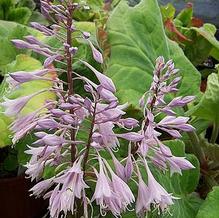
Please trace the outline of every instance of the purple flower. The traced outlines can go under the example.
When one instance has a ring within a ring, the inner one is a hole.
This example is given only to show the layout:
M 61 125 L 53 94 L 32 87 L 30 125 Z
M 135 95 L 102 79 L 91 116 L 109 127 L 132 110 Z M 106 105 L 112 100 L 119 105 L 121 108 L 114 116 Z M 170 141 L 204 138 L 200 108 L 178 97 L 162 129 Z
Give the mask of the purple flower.
M 45 26 L 36 22 L 32 22 L 31 25 L 32 27 L 38 30 L 48 36 L 52 36 L 53 34 L 52 30 L 49 29 Z
M 63 138 L 63 137 L 52 134 L 48 134 L 42 138 L 42 140 L 45 145 L 52 146 L 62 145 L 65 141 Z
M 83 36 L 85 39 L 89 39 L 91 35 L 90 34 L 89 32 L 83 32 Z
M 110 91 L 104 88 L 100 85 L 99 87 L 98 85 L 97 92 L 103 100 L 107 101 L 108 102 L 116 102 L 117 100 L 116 96 Z
M 49 118 L 44 118 L 46 119 L 41 119 L 38 121 L 37 122 L 37 126 L 38 124 L 41 128 L 46 129 L 54 129 L 58 128 L 59 124 L 53 119 Z
M 25 153 L 28 154 L 32 155 L 30 160 L 25 166 L 27 169 L 25 173 L 27 174 L 29 179 L 30 177 L 32 182 L 35 178 L 38 181 L 41 177 L 43 173 L 45 166 L 46 166 L 52 163 L 53 159 L 50 158 L 50 155 L 54 154 L 54 152 L 58 152 L 56 147 L 49 146 L 45 147 L 44 146 L 40 147 L 32 147 L 28 146 L 29 150 L 26 150 Z
M 16 116 L 25 106 L 28 102 L 35 94 L 30 94 L 32 95 L 25 96 L 15 99 L 10 99 L 4 98 L 4 102 L 2 103 L 0 103 L 0 106 L 3 106 L 5 108 L 5 112 L 4 113 L 8 116 Z
M 93 67 L 91 65 L 84 61 L 80 61 L 84 64 L 95 74 L 99 81 L 101 86 L 110 91 L 113 93 L 117 92 L 116 91 L 115 85 L 114 84 L 112 80 L 113 79 L 111 79 L 98 71 Z
M 52 178 L 44 180 L 41 181 L 31 188 L 29 191 L 33 193 L 30 195 L 33 195 L 37 197 L 39 197 L 45 193 L 54 183 L 54 177 L 52 177 Z
M 97 200 L 96 201 L 96 202 L 101 208 L 105 208 L 105 200 L 113 197 L 113 194 L 111 188 L 109 179 L 105 173 L 104 170 L 104 168 L 102 160 L 99 157 L 99 174 L 95 169 L 95 173 L 97 177 L 96 187 L 91 201 Z
M 116 136 L 113 131 L 114 124 L 111 122 L 106 122 L 104 123 L 103 123 L 95 125 L 95 129 L 98 130 L 101 138 L 101 141 L 98 142 L 104 147 L 109 147 L 107 146 L 114 148 L 118 146 L 119 146 L 119 142 Z
M 115 168 L 116 173 L 121 179 L 125 180 L 126 178 L 125 172 L 125 168 L 115 156 L 111 150 L 109 148 L 110 155 L 111 153 L 112 158 Z
M 148 183 L 147 187 L 141 178 L 140 176 L 139 181 L 139 196 L 137 202 L 137 206 L 136 211 L 137 213 L 141 213 L 143 209 L 143 211 L 150 211 L 151 204 L 152 205 L 156 205 L 160 208 L 162 212 L 169 206 L 173 204 L 173 197 L 156 181 L 151 172 L 146 162 L 147 161 L 144 161 L 145 167 L 147 171 L 148 177 Z
M 115 194 L 116 193 L 118 195 L 122 205 L 121 211 L 119 212 L 122 212 L 126 210 L 127 206 L 132 204 L 135 200 L 134 196 L 128 185 L 112 171 L 111 170 L 112 182 L 112 188 Z
M 172 100 L 168 105 L 170 107 L 182 107 L 189 103 L 195 99 L 195 96 L 187 96 L 185 97 L 177 97 Z
M 52 56 L 50 55 L 54 55 L 54 51 L 53 53 L 50 49 L 46 48 L 42 48 L 38 45 L 34 44 L 33 45 L 29 43 L 22 40 L 11 40 L 12 42 L 17 48 L 22 49 L 31 49 L 37 53 L 41 54 L 47 57 Z
M 132 142 L 136 142 L 140 141 L 145 137 L 140 134 L 133 132 L 127 132 L 129 133 L 117 134 L 115 135 L 118 137 L 123 138 L 127 140 Z
M 124 181 L 128 182 L 130 179 L 132 175 L 134 169 L 132 160 L 131 156 L 131 152 L 130 150 L 126 161 L 126 162 L 124 170 L 125 177 Z
M 9 75 L 6 79 L 6 80 L 9 85 L 9 87 L 11 90 L 23 83 L 25 83 L 34 80 L 50 80 L 49 78 L 43 77 L 41 77 L 48 73 L 48 69 L 41 69 L 43 70 L 39 70 L 31 72 L 20 71 L 12 73 L 9 73 Z
M 77 53 L 78 49 L 77 47 L 71 47 L 70 49 L 69 47 L 69 52 L 73 55 L 75 55 Z
M 188 132 L 190 131 L 194 131 L 195 129 L 191 125 L 187 124 L 187 123 L 189 119 L 188 117 L 180 117 L 170 116 L 166 116 L 165 118 L 161 120 L 158 124 L 158 127 L 162 127 L 163 129 L 167 129 L 167 132 L 169 131 L 168 129 L 176 129 Z
M 53 109 L 49 111 L 55 116 L 58 117 L 60 117 L 66 114 L 63 110 L 59 109 Z
M 61 115 L 61 119 L 67 124 L 75 124 L 76 122 L 74 118 L 71 118 L 73 117 L 67 114 L 66 114 L 62 116 Z
M 170 168 L 170 172 L 172 176 L 175 172 L 180 174 L 182 175 L 181 169 L 182 170 L 194 169 L 195 168 L 189 161 L 184 158 L 186 157 L 177 157 L 173 156 L 169 158 L 167 158 L 167 163 L 168 161 Z
M 28 43 L 33 44 L 39 45 L 41 47 L 49 47 L 49 46 L 41 42 L 36 38 L 33 36 L 29 35 L 24 37 Z
M 59 214 L 62 210 L 65 215 L 67 215 L 67 212 L 72 212 L 70 213 L 74 214 L 75 206 L 75 198 L 80 199 L 82 198 L 82 194 L 85 188 L 89 188 L 86 184 L 83 179 L 83 172 L 81 169 L 81 162 L 83 158 L 83 156 L 81 156 L 78 160 L 74 162 L 73 166 L 69 169 L 68 169 L 60 176 L 54 179 L 54 182 L 58 184 L 54 190 L 51 195 L 49 204 L 50 212 L 51 217 L 58 217 Z
M 150 209 L 150 202 L 151 204 L 149 197 L 149 192 L 148 188 L 144 182 L 141 176 L 139 176 L 138 191 L 138 195 L 136 203 L 136 213 L 139 214 L 146 212 L 144 211 L 149 211 Z
M 55 55 L 48 57 L 44 62 L 44 66 L 45 68 L 50 67 L 50 66 L 53 62 L 58 60 L 58 61 L 63 59 L 63 56 L 59 54 L 55 54 Z
M 35 128 L 37 124 L 36 120 L 35 122 L 31 122 L 27 124 L 29 125 L 26 125 L 22 128 L 18 130 L 16 130 L 13 137 L 12 142 L 14 144 L 21 139 L 27 134 Z
M 61 0 L 58 4 L 51 0 L 41 0 L 42 11 L 53 23 L 49 28 L 35 22 L 31 25 L 46 35 L 55 37 L 62 47 L 58 48 L 46 45 L 34 37 L 28 35 L 25 40 L 12 40 L 15 46 L 22 49 L 30 49 L 45 57 L 44 67 L 49 68 L 31 72 L 21 72 L 10 73 L 7 81 L 11 87 L 19 89 L 19 85 L 34 80 L 49 80 L 52 87 L 43 89 L 37 93 L 12 100 L 7 98 L 1 105 L 5 108 L 5 114 L 17 117 L 10 127 L 13 133 L 13 143 L 22 138 L 31 131 L 37 138 L 25 152 L 30 158 L 26 165 L 26 176 L 38 182 L 30 191 L 38 197 L 44 194 L 44 198 L 49 198 L 49 205 L 50 217 L 54 218 L 70 216 L 75 216 L 79 201 L 82 205 L 85 218 L 92 214 L 88 210 L 88 205 L 93 206 L 94 201 L 100 208 L 100 214 L 103 216 L 110 211 L 114 217 L 119 217 L 136 201 L 128 183 L 129 179 L 135 182 L 136 169 L 139 180 L 139 187 L 136 208 L 136 213 L 142 216 L 153 207 L 163 211 L 173 203 L 173 197 L 156 181 L 147 164 L 148 158 L 156 166 L 163 170 L 170 168 L 171 175 L 175 172 L 181 173 L 181 170 L 194 168 L 184 157 L 177 157 L 173 156 L 170 149 L 160 141 L 160 130 L 166 131 L 175 138 L 180 137 L 180 131 L 192 131 L 193 127 L 188 124 L 188 117 L 177 117 L 174 108 L 183 106 L 192 101 L 194 97 L 177 97 L 168 103 L 166 101 L 166 94 L 177 91 L 180 80 L 172 60 L 165 63 L 163 56 L 157 59 L 152 82 L 150 89 L 143 96 L 140 101 L 144 119 L 138 131 L 133 130 L 140 125 L 137 120 L 129 117 L 124 118 L 128 104 L 120 105 L 115 93 L 116 89 L 112 79 L 101 73 L 85 61 L 81 61 L 97 78 L 97 84 L 90 79 L 82 72 L 75 68 L 75 55 L 79 48 L 74 46 L 73 39 L 83 39 L 87 40 L 91 48 L 94 59 L 99 63 L 103 63 L 103 56 L 94 46 L 90 40 L 90 34 L 75 27 L 75 22 L 72 18 L 76 10 L 83 7 L 83 3 L 76 3 Z M 52 91 L 56 96 L 56 101 L 47 100 L 45 104 L 34 112 L 25 116 L 20 112 L 31 98 L 45 91 Z M 119 150 L 120 145 L 119 138 L 127 140 L 129 144 L 127 154 L 122 161 L 114 155 L 115 150 Z M 50 70 L 52 62 L 59 62 L 61 68 L 54 68 L 55 79 L 44 77 Z M 95 190 L 91 199 L 87 198 L 91 195 L 86 193 L 87 181 L 96 183 Z M 55 167 L 54 176 L 45 180 L 41 180 L 44 176 L 45 168 Z M 147 174 L 147 186 L 143 180 L 139 169 L 140 165 L 145 167 Z M 78 81 L 87 93 L 81 95 L 77 94 L 77 89 L 75 85 Z M 111 155 L 114 166 L 112 170 L 109 162 L 100 155 Z M 168 114 L 159 123 L 155 117 L 162 112 Z M 63 77 L 58 78 L 55 72 L 65 74 Z M 117 131 L 116 126 L 126 131 Z M 62 78 L 68 79 L 63 82 Z
M 93 57 L 97 62 L 102 64 L 103 63 L 103 59 L 102 55 L 94 46 L 91 41 L 87 39 L 87 41 L 88 41 L 92 51 L 93 55 Z
M 136 119 L 132 118 L 127 118 L 125 119 L 120 119 L 119 122 L 121 125 L 127 128 L 131 128 L 131 129 L 138 126 L 138 121 Z
M 134 197 L 130 189 L 126 183 L 114 173 L 109 165 L 105 159 L 104 161 L 111 175 L 111 181 L 108 176 L 109 175 L 105 175 L 105 171 L 106 171 L 105 167 L 102 161 L 99 156 L 100 170 L 99 174 L 95 171 L 96 174 L 98 179 L 97 182 L 95 192 L 92 199 L 93 200 L 95 199 L 97 204 L 100 205 L 101 211 L 105 211 L 109 210 L 116 216 L 120 215 L 121 213 L 127 209 L 127 206 L 134 202 Z

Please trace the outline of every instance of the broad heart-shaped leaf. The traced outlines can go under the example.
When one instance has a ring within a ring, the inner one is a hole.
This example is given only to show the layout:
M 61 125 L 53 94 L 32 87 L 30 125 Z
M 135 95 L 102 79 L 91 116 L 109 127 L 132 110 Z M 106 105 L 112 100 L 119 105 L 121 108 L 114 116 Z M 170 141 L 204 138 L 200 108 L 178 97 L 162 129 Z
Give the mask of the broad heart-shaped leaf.
M 215 122 L 219 124 L 219 75 L 214 73 L 212 73 L 212 74 L 208 76 L 207 89 L 200 101 L 192 110 L 191 108 L 190 114 L 192 114 L 210 121 Z
M 40 81 L 34 81 L 25 83 L 20 87 L 17 89 L 8 94 L 3 92 L 5 91 L 3 89 L 0 93 L 1 93 L 0 99 L 1 98 L 5 95 L 10 98 L 13 99 L 33 93 L 43 89 L 51 87 L 51 82 L 46 81 L 42 81 L 38 80 Z M 8 66 L 9 71 L 11 72 L 16 71 L 30 71 L 43 68 L 40 62 L 26 55 L 20 55 L 16 57 L 16 61 L 12 63 Z M 11 136 L 10 138 L 11 133 L 8 127 L 13 120 L 13 118 L 6 117 L 4 114 L 0 112 L 0 148 L 11 144 Z M 36 96 L 32 99 L 30 100 L 22 111 L 23 114 L 26 114 L 35 110 L 44 104 L 45 100 L 50 99 L 55 99 L 55 95 L 50 92 L 46 92 Z M 7 86 L 4 81 L 1 85 L 2 89 L 7 88 Z M 1 107 L 0 109 L 1 112 L 4 110 Z
M 211 192 L 208 195 L 206 199 L 200 208 L 196 217 L 197 218 L 217 218 L 219 215 L 219 186 L 215 186 Z
M 129 7 L 126 1 L 122 0 L 112 14 L 109 19 L 108 25 L 109 39 L 111 46 L 111 57 L 108 66 L 107 75 L 111 77 L 115 83 L 118 90 L 118 96 L 123 103 L 128 98 L 130 103 L 136 106 L 137 99 L 141 97 L 141 95 L 149 89 L 152 79 L 155 61 L 158 56 L 164 56 L 166 60 L 173 59 L 175 63 L 176 67 L 180 69 L 180 73 L 183 78 L 179 90 L 179 95 L 185 94 L 192 95 L 196 95 L 199 91 L 200 77 L 199 73 L 185 56 L 177 44 L 167 39 L 164 30 L 160 10 L 156 0 L 142 0 L 139 4 L 134 7 Z
M 153 173 L 156 178 L 162 186 L 164 186 L 169 193 L 173 193 L 173 196 L 181 198 L 174 201 L 174 205 L 170 207 L 170 212 L 172 216 L 168 213 L 158 216 L 157 211 L 149 215 L 150 218 L 172 218 L 170 217 L 179 218 L 193 218 L 196 216 L 197 212 L 202 200 L 193 193 L 198 184 L 199 178 L 199 162 L 194 155 L 185 155 L 185 146 L 183 142 L 179 140 L 164 141 L 164 144 L 168 145 L 174 155 L 179 156 L 184 156 L 197 168 L 183 171 L 182 176 L 175 174 L 171 177 L 170 177 L 169 173 L 164 174 L 155 168 L 151 168 Z

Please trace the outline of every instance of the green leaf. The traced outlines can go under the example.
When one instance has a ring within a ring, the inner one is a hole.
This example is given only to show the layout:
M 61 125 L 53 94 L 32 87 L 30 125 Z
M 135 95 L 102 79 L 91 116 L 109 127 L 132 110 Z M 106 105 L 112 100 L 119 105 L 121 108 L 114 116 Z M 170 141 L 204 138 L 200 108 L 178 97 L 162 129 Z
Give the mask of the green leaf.
M 186 27 L 190 26 L 193 14 L 193 7 L 187 7 L 184 9 L 177 15 L 176 20 L 180 21 L 181 24 L 185 27 Z
M 16 169 L 18 166 L 18 162 L 16 154 L 10 154 L 5 158 L 4 163 L 4 169 L 8 171 L 12 171 Z
M 38 80 L 40 81 L 34 81 L 25 83 L 21 85 L 19 89 L 13 90 L 12 92 L 8 93 L 4 93 L 4 89 L 1 97 L 4 95 L 9 98 L 13 99 L 33 93 L 43 89 L 51 87 L 51 82 L 47 81 L 42 81 Z M 13 72 L 14 71 L 30 71 L 43 68 L 40 62 L 26 55 L 20 55 L 16 57 L 16 61 L 12 63 L 8 66 L 9 71 Z M 8 127 L 11 122 L 12 122 L 13 118 L 6 117 L 3 113 L 0 113 L 0 147 L 3 147 L 11 144 L 11 138 L 10 136 L 11 134 Z M 51 99 L 55 99 L 55 95 L 53 93 L 49 92 L 45 92 L 36 96 L 30 100 L 22 111 L 22 114 L 26 114 L 31 112 L 39 108 L 39 106 L 44 104 L 45 100 Z M 0 85 L 4 87 L 4 83 Z M 0 108 L 1 112 L 4 109 Z
M 192 110 L 191 108 L 190 114 L 192 114 L 210 121 L 214 122 L 219 123 L 219 118 L 218 114 L 219 108 L 219 78 L 218 74 L 212 73 L 213 74 L 209 75 L 207 85 L 207 89 L 200 101 Z
M 191 39 L 192 42 L 190 42 L 186 43 L 185 49 L 185 53 L 192 62 L 196 65 L 201 64 L 206 58 L 210 56 L 210 54 L 214 57 L 219 60 L 218 54 L 219 52 L 219 41 L 215 38 L 216 28 L 214 25 L 210 24 L 204 24 L 204 26 L 199 28 L 193 27 L 189 29 L 185 32 L 184 33 L 187 37 Z
M 21 24 L 27 24 L 28 21 L 31 16 L 31 14 L 32 14 L 30 9 L 26 7 L 21 7 L 19 8 L 11 9 L 9 14 L 8 16 L 8 20 L 11 21 L 15 21 Z
M 32 12 L 36 7 L 36 2 L 35 4 L 34 0 L 19 0 L 18 5 L 20 7 L 28 7 Z
M 215 186 L 211 192 L 208 195 L 206 199 L 200 208 L 200 209 L 196 217 L 197 218 L 217 218 L 219 213 L 219 206 L 218 208 L 219 202 L 219 186 Z
M 0 148 L 7 146 L 11 144 L 11 136 L 10 138 L 11 133 L 9 129 L 8 128 L 9 124 L 10 126 L 11 120 L 10 118 L 3 115 L 2 113 L 3 111 L 1 107 L 0 108 Z
M 49 24 L 49 23 L 46 19 L 41 13 L 37 11 L 33 11 L 31 16 L 29 20 L 29 23 L 33 22 L 37 22 L 44 25 L 48 26 Z
M 216 164 L 218 167 L 219 163 L 218 164 L 219 157 L 219 145 L 217 144 L 212 144 L 208 142 L 206 141 L 208 140 L 202 139 L 203 140 L 202 145 L 202 147 L 206 156 L 210 163 L 209 162 L 209 166 L 214 166 Z
M 92 21 L 99 16 L 98 15 L 98 14 L 103 7 L 104 3 L 102 0 L 86 0 L 86 2 L 90 9 L 89 10 L 85 10 L 83 7 L 79 10 L 75 11 L 74 16 L 72 17 L 78 21 Z M 80 2 L 80 0 L 75 0 L 75 2 Z
M 196 66 L 202 63 L 208 58 L 210 53 L 212 49 L 212 45 L 210 44 L 208 40 L 198 33 L 193 29 L 189 28 L 182 28 L 180 29 L 184 36 L 185 35 L 188 39 L 192 40 L 190 41 L 184 42 L 184 50 L 185 54 L 192 63 Z
M 128 98 L 130 103 L 137 107 L 136 100 L 140 98 L 144 92 L 148 90 L 152 81 L 152 75 L 156 58 L 161 55 L 165 57 L 165 60 L 173 59 L 175 63 L 176 67 L 180 69 L 180 73 L 183 77 L 181 85 L 179 88 L 179 95 L 195 95 L 199 93 L 200 76 L 199 73 L 185 56 L 183 52 L 177 44 L 167 39 L 164 30 L 160 11 L 156 0 L 143 0 L 138 5 L 133 8 L 128 6 L 125 0 L 122 0 L 119 4 L 110 17 L 108 25 L 109 38 L 111 46 L 111 57 L 109 61 L 107 73 L 114 81 L 118 90 L 120 100 L 123 102 Z M 125 97 L 122 93 L 128 93 Z M 135 99 L 131 97 L 135 95 Z
M 167 19 L 171 19 L 172 20 L 174 18 L 176 10 L 175 10 L 174 6 L 170 3 L 166 4 L 168 5 L 160 6 L 160 8 L 162 16 L 164 23 Z
M 0 11 L 1 11 L 0 15 L 0 19 L 7 19 L 8 14 L 10 10 L 10 7 L 13 6 L 14 1 L 12 0 L 1 0 L 0 3 Z
M 213 24 L 207 24 L 209 23 L 205 24 L 204 25 L 204 26 L 199 28 L 193 27 L 192 29 L 194 30 L 208 41 L 212 46 L 218 50 L 219 50 L 219 41 L 215 38 L 216 28 Z

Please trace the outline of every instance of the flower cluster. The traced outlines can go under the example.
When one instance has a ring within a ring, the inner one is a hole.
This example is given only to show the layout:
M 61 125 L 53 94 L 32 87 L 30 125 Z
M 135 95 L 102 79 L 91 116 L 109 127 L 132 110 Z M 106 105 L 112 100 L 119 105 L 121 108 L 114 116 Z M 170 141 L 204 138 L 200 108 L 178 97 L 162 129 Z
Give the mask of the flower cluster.
M 35 23 L 31 25 L 47 36 L 54 36 L 64 44 L 62 48 L 56 49 L 44 44 L 32 36 L 27 36 L 26 41 L 20 40 L 12 40 L 16 47 L 24 49 L 29 49 L 46 57 L 43 69 L 32 72 L 18 72 L 10 73 L 7 79 L 11 89 L 16 88 L 23 83 L 35 80 L 49 80 L 53 83 L 52 87 L 27 96 L 16 99 L 7 99 L 1 104 L 5 109 L 5 114 L 9 116 L 15 116 L 15 120 L 10 127 L 14 134 L 13 143 L 17 142 L 30 132 L 34 133 L 37 139 L 26 151 L 31 157 L 26 166 L 26 176 L 38 182 L 31 190 L 32 194 L 39 197 L 49 198 L 49 210 L 52 218 L 57 218 L 62 214 L 66 217 L 68 213 L 75 214 L 80 212 L 85 217 L 92 217 L 92 207 L 98 204 L 102 217 L 109 211 L 116 217 L 120 217 L 123 212 L 127 211 L 129 206 L 132 207 L 135 201 L 135 197 L 128 184 L 131 179 L 138 185 L 138 194 L 136 202 L 136 213 L 140 216 L 154 208 L 164 211 L 172 204 L 174 197 L 165 190 L 155 179 L 150 169 L 151 162 L 162 169 L 166 169 L 170 166 L 171 173 L 181 173 L 181 170 L 194 168 L 192 164 L 183 157 L 175 157 L 167 146 L 160 140 L 161 132 L 166 132 L 173 138 L 181 137 L 180 131 L 194 131 L 193 127 L 189 125 L 187 117 L 177 117 L 173 108 L 183 106 L 193 100 L 192 96 L 175 98 L 168 104 L 165 99 L 166 94 L 177 92 L 177 86 L 180 81 L 172 61 L 165 63 L 163 58 L 159 57 L 156 62 L 153 81 L 150 90 L 140 100 L 140 105 L 143 109 L 145 119 L 141 124 L 134 118 L 123 118 L 127 105 L 120 105 L 115 93 L 116 89 L 112 80 L 98 71 L 83 59 L 79 61 L 84 65 L 96 76 L 98 83 L 94 82 L 74 71 L 72 64 L 79 49 L 71 44 L 74 37 L 84 39 L 90 46 L 95 60 L 100 63 L 104 62 L 101 53 L 95 48 L 90 39 L 90 33 L 82 32 L 75 27 L 72 18 L 74 11 L 83 6 L 71 1 L 60 1 L 60 5 L 54 4 L 50 1 L 41 1 L 43 14 L 55 23 L 51 28 Z M 20 113 L 30 99 L 45 91 L 50 91 L 56 94 L 57 98 L 55 101 L 46 101 L 42 107 L 31 113 L 24 116 Z M 57 77 L 49 78 L 45 76 L 49 71 L 51 66 L 60 63 L 64 68 L 53 68 L 57 72 L 67 74 L 67 82 L 61 80 Z M 127 157 L 121 161 L 114 152 L 120 149 L 120 138 L 127 140 L 129 144 Z M 74 80 L 79 80 L 83 82 L 86 95 L 82 96 L 74 92 Z M 42 180 L 44 172 L 47 167 L 55 168 L 55 175 L 48 179 Z M 157 122 L 156 115 L 166 114 L 163 119 Z M 92 183 L 96 184 L 92 195 L 87 191 L 93 187 Z M 107 156 L 112 158 L 114 167 L 109 164 Z M 142 173 L 147 174 L 147 181 L 144 181 Z M 121 128 L 119 133 L 115 131 L 115 127 Z

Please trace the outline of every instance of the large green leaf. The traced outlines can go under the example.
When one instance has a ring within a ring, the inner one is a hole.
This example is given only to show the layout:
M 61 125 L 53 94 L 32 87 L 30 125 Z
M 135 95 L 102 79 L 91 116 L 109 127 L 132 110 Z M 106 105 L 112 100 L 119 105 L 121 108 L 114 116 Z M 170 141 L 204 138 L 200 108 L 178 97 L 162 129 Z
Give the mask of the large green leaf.
M 1 85 L 2 89 L 0 98 L 1 98 L 5 95 L 10 98 L 13 99 L 33 93 L 43 89 L 51 87 L 51 82 L 46 81 L 42 81 L 38 80 L 40 81 L 34 81 L 25 83 L 22 85 L 17 89 L 9 93 L 9 94 L 4 92 L 4 89 L 8 88 L 4 81 Z M 24 55 L 21 55 L 17 56 L 16 61 L 11 64 L 7 67 L 10 72 L 17 71 L 29 71 L 43 68 L 40 62 L 28 56 Z M 11 136 L 10 138 L 11 133 L 8 127 L 11 122 L 12 122 L 13 118 L 6 117 L 3 113 L 0 113 L 0 147 L 3 147 L 11 144 Z M 56 97 L 50 92 L 45 92 L 31 99 L 22 111 L 23 114 L 25 114 L 35 110 L 44 104 L 45 100 L 49 99 L 53 99 Z M 0 111 L 3 111 L 2 107 L 1 109 L 0 107 Z
M 136 6 L 132 8 L 128 6 L 126 1 L 122 0 L 119 4 L 110 17 L 108 25 L 109 38 L 111 46 L 111 56 L 108 67 L 107 73 L 114 81 L 118 89 L 118 97 L 124 102 L 128 98 L 130 103 L 137 106 L 137 100 L 144 92 L 148 90 L 152 80 L 152 75 L 156 58 L 161 55 L 165 57 L 166 60 L 173 59 L 183 78 L 179 91 L 179 95 L 186 94 L 190 95 L 199 93 L 200 76 L 199 73 L 185 56 L 177 44 L 167 39 L 163 27 L 161 14 L 156 0 L 143 0 Z
M 219 124 L 219 78 L 218 74 L 212 73 L 213 74 L 209 75 L 207 85 L 207 89 L 205 93 L 202 97 L 199 103 L 192 109 L 191 113 L 195 115 L 210 121 L 215 122 Z
M 211 192 L 208 195 L 206 199 L 200 208 L 200 209 L 196 218 L 217 218 L 219 215 L 219 186 L 215 186 Z

